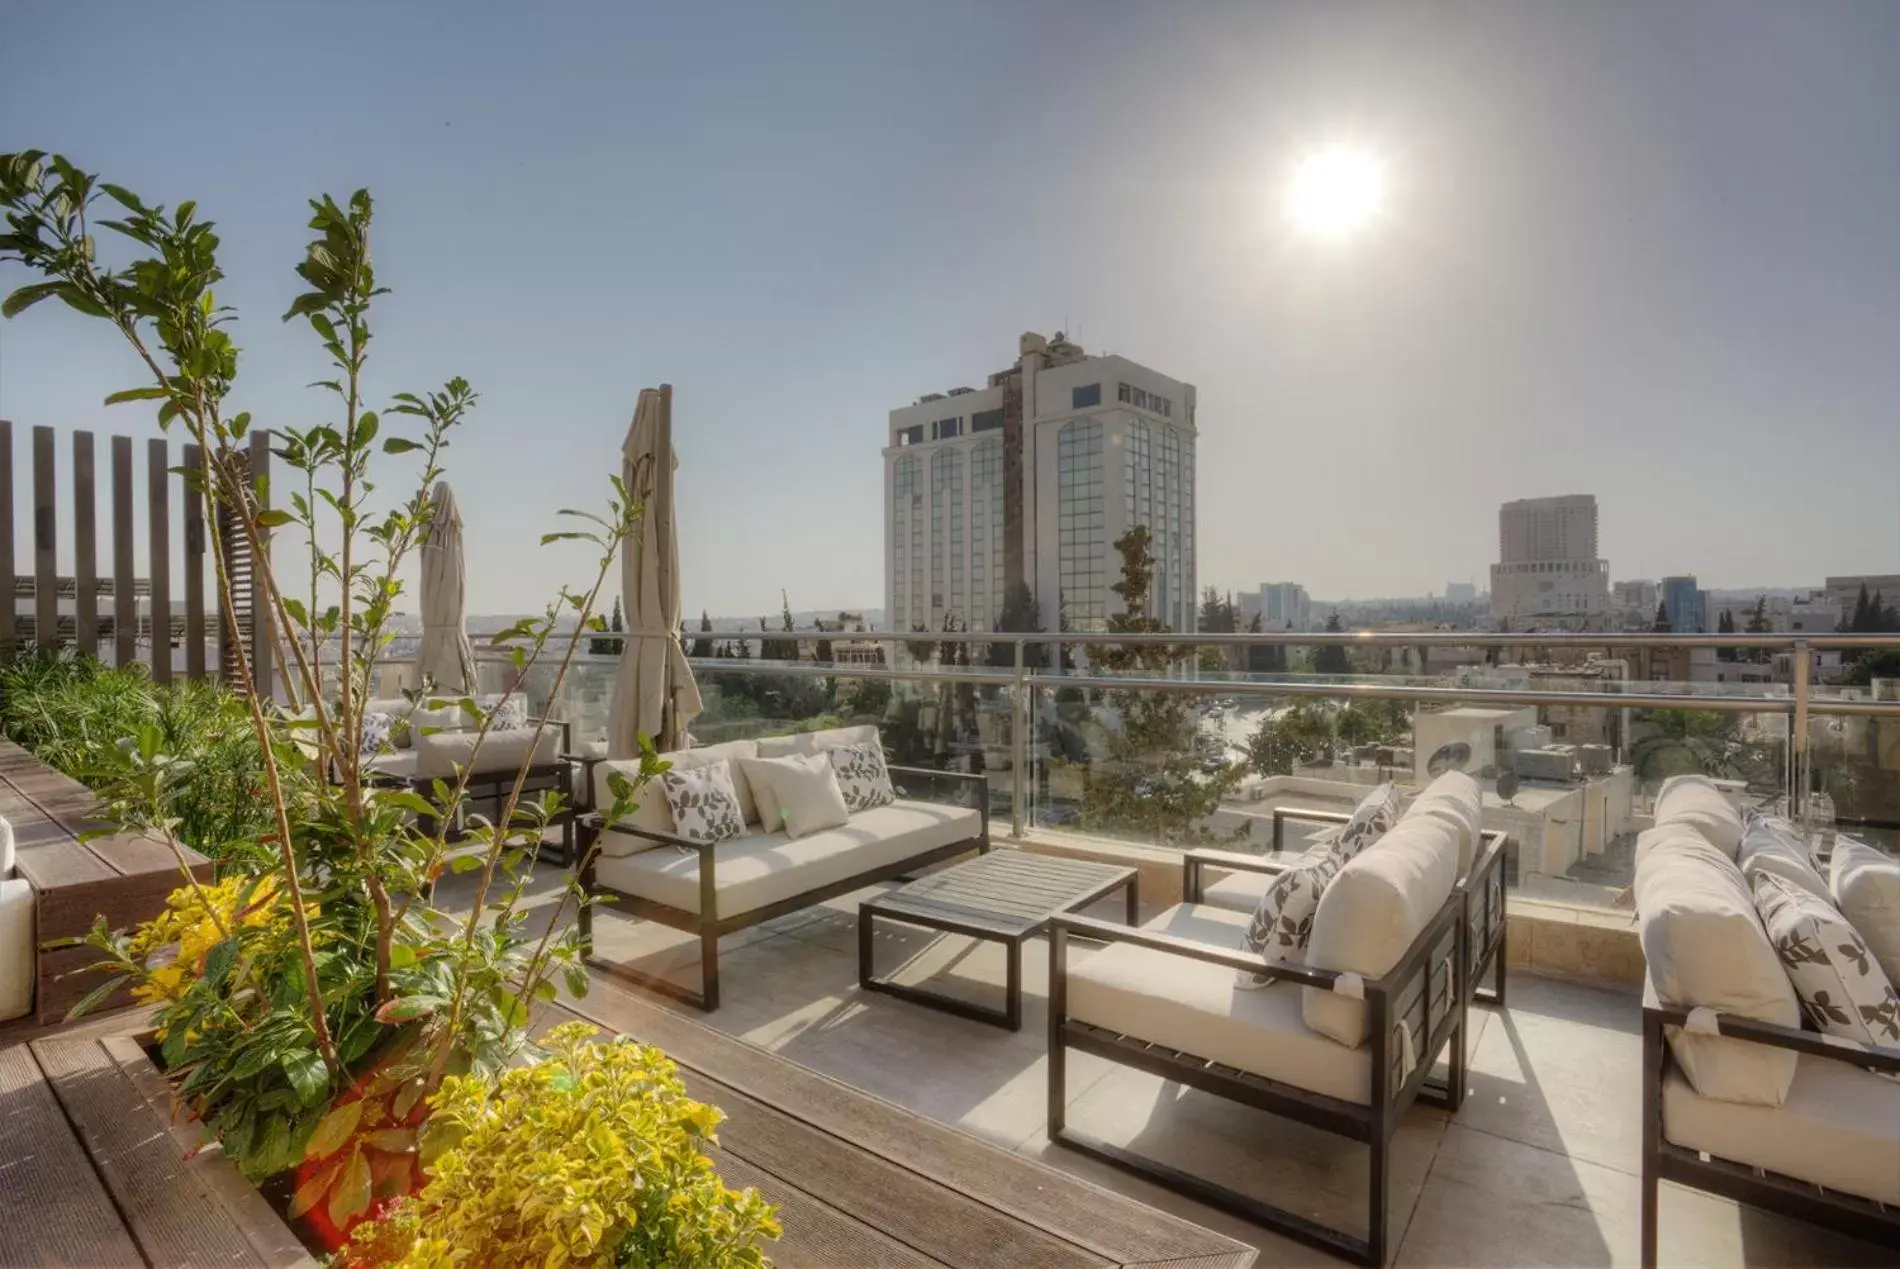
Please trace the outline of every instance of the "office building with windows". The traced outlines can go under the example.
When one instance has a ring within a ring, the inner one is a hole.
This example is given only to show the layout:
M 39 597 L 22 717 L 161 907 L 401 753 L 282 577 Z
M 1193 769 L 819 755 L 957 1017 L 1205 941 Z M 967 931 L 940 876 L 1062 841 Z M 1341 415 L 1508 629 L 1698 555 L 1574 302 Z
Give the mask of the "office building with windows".
M 1035 597 L 1043 629 L 1101 630 L 1121 602 L 1109 589 L 1120 576 L 1120 560 L 1112 544 L 1136 523 L 1149 527 L 1156 570 L 1148 611 L 1174 630 L 1193 631 L 1196 612 L 1195 513 L 1195 388 L 1118 356 L 1090 356 L 1060 333 L 1050 340 L 1034 333 L 1022 335 L 1016 364 L 989 376 L 986 386 L 932 393 L 890 413 L 885 449 L 886 533 L 885 605 L 893 629 L 997 629 L 1010 588 L 1021 583 Z
M 1516 500 L 1502 505 L 1499 517 L 1499 562 L 1491 567 L 1491 616 L 1520 628 L 1592 629 L 1600 627 L 1609 609 L 1608 563 L 1598 556 L 1598 508 L 1592 494 Z
M 1665 576 L 1659 584 L 1660 602 L 1668 617 L 1671 633 L 1708 633 L 1709 629 L 1707 592 L 1699 589 L 1695 575 Z

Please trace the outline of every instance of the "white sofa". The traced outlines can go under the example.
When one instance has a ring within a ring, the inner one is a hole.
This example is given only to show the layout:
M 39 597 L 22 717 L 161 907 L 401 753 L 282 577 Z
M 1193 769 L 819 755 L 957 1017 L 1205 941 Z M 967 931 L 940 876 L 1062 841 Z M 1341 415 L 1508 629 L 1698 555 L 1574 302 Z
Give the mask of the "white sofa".
M 1900 1247 L 1900 1048 L 1866 1045 L 1804 1028 L 1800 1000 L 1757 912 L 1747 879 L 1760 869 L 1814 894 L 1818 872 L 1799 849 L 1752 850 L 1739 814 L 1723 814 L 1718 789 L 1697 777 L 1682 777 L 1659 796 L 1657 825 L 1639 837 L 1634 891 L 1646 963 L 1644 1015 L 1642 1263 L 1656 1265 L 1659 1183 L 1666 1179 Z M 1850 881 L 1838 857 L 1853 844 L 1841 843 L 1829 897 L 1871 946 L 1875 936 L 1900 937 L 1900 911 L 1855 904 L 1878 873 L 1900 894 L 1900 863 L 1857 844 Z
M 0 1022 L 24 1016 L 32 1010 L 36 964 L 34 938 L 35 922 L 35 899 L 31 882 L 14 876 L 15 843 L 12 825 L 4 818 L 0 818 Z
M 1252 914 L 1221 904 L 1188 902 L 1172 907 L 1135 929 L 1080 916 L 1058 915 L 1051 925 L 1049 1137 L 1286 1234 L 1369 1265 L 1383 1265 L 1389 1247 L 1387 1210 L 1390 1144 L 1404 1111 L 1419 1097 L 1455 1111 L 1463 1098 L 1468 996 L 1457 989 L 1468 930 L 1464 896 L 1457 883 L 1477 814 L 1474 785 L 1460 814 L 1445 815 L 1443 804 L 1413 805 L 1387 834 L 1342 865 L 1320 894 L 1303 960 L 1267 962 L 1241 945 Z M 1369 1147 L 1366 1235 L 1318 1226 L 1310 1218 L 1195 1178 L 1074 1130 L 1067 1123 L 1066 1054 L 1076 1049 L 1363 1142 Z M 1106 944 L 1085 958 L 1069 954 L 1072 935 Z M 1436 1084 L 1430 1073 L 1440 1055 L 1449 1063 L 1449 1078 Z M 1276 981 L 1251 990 L 1239 984 L 1264 970 Z
M 622 822 L 607 824 L 598 809 L 613 805 L 612 775 L 635 776 L 639 759 L 584 759 L 589 814 L 583 817 L 581 882 L 590 894 L 613 896 L 613 910 L 700 934 L 702 989 L 696 992 L 626 966 L 600 963 L 601 968 L 708 1011 L 719 1006 L 718 937 L 967 851 L 988 851 L 987 780 L 981 775 L 889 767 L 899 797 L 894 803 L 853 813 L 844 825 L 795 838 L 764 827 L 739 759 L 780 757 L 878 741 L 877 727 L 868 725 L 787 736 L 737 741 L 661 755 L 677 768 L 728 762 L 748 832 L 743 837 L 702 845 L 678 839 L 668 805 L 656 785 L 643 790 L 637 808 Z M 972 793 L 971 805 L 950 805 L 910 796 L 906 790 L 940 780 Z M 592 939 L 592 912 L 582 909 L 582 936 Z

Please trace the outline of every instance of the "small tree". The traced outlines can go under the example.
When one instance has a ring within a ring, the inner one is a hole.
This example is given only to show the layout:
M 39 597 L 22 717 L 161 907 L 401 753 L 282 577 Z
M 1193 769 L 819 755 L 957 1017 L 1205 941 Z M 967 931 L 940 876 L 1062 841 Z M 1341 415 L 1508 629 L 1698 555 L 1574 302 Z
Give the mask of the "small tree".
M 1217 810 L 1225 793 L 1239 781 L 1244 769 L 1228 762 L 1212 772 L 1203 770 L 1198 718 L 1191 698 L 1182 693 L 1117 689 L 1105 693 L 1106 703 L 1119 716 L 1120 726 L 1108 733 L 1108 758 L 1085 767 L 1081 816 L 1086 826 L 1140 834 L 1145 839 L 1171 844 L 1217 837 L 1201 823 Z M 1168 633 L 1170 628 L 1147 613 L 1154 568 L 1149 530 L 1139 524 L 1114 542 L 1122 561 L 1121 579 L 1111 588 L 1123 605 L 1107 622 L 1110 635 Z M 1107 673 L 1136 676 L 1158 674 L 1180 659 L 1183 650 L 1175 646 L 1103 644 L 1089 646 L 1090 664 Z
M 1668 633 L 1673 631 L 1666 603 L 1660 601 L 1652 625 L 1652 631 L 1658 633 Z
M 699 628 L 699 637 L 694 640 L 690 655 L 696 658 L 709 658 L 713 656 L 713 641 L 710 636 L 714 627 L 707 612 L 703 610 Z
M 1316 674 L 1332 676 L 1346 676 L 1353 672 L 1345 647 L 1335 644 L 1326 644 L 1317 648 L 1314 665 Z M 1342 633 L 1343 627 L 1338 613 L 1335 609 L 1329 616 L 1325 625 L 1325 631 L 1330 634 Z

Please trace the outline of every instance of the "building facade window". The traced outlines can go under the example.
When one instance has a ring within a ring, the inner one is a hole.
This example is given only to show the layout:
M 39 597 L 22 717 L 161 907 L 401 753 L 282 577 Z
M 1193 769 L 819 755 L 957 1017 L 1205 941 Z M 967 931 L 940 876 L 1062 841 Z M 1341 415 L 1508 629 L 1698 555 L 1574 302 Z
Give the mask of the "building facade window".
M 1127 383 L 1119 383 L 1118 388 L 1118 400 L 1165 417 L 1172 418 L 1172 402 L 1170 398 L 1151 393 Z
M 994 629 L 1001 616 L 1005 587 L 1004 536 L 1005 497 L 1001 440 L 993 439 L 976 444 L 970 455 L 970 629 Z
M 974 412 L 970 417 L 970 429 L 972 433 L 979 433 L 991 430 L 1001 430 L 1004 426 L 1004 411 L 999 409 Z
M 931 627 L 935 628 L 941 623 L 935 619 L 938 613 L 954 615 L 961 621 L 966 604 L 964 589 L 965 574 L 964 539 L 963 461 L 960 450 L 946 449 L 934 454 L 931 466 L 931 519 L 933 540 L 931 555 Z
M 1104 629 L 1107 615 L 1102 424 L 1098 422 L 1078 420 L 1064 425 L 1058 436 L 1058 567 L 1062 614 L 1072 630 L 1093 631 Z
M 957 437 L 960 433 L 961 417 L 938 420 L 934 425 L 933 434 L 936 440 L 947 439 Z
M 1100 383 L 1096 383 L 1072 388 L 1072 408 L 1078 410 L 1099 406 L 1101 401 L 1101 387 Z
M 921 423 L 910 427 L 899 430 L 896 436 L 896 445 L 903 446 L 921 443 L 924 438 L 924 427 Z
M 896 461 L 894 470 L 892 578 L 893 618 L 900 628 L 909 628 L 924 619 L 918 601 L 922 587 L 923 533 L 923 500 L 921 462 L 916 456 L 903 456 Z

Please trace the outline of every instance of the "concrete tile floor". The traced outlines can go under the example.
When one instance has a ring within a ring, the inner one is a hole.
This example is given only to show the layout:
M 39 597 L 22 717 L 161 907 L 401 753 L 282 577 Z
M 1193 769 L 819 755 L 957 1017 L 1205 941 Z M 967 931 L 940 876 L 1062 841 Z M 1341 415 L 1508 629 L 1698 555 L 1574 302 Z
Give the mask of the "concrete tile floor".
M 1622 1266 L 1639 1262 L 1638 1005 L 1635 995 L 1549 979 L 1513 976 L 1509 1011 L 1474 1010 L 1469 1096 L 1457 1116 L 1416 1106 L 1397 1138 L 1391 1218 L 1398 1266 Z M 1259 1266 L 1336 1265 L 1332 1258 L 1048 1142 L 1045 1126 L 1047 947 L 1040 939 L 1026 946 L 1024 1030 L 1014 1033 L 857 989 L 856 912 L 872 889 L 775 921 L 722 943 L 722 1009 L 703 1018 L 721 1029 L 911 1109 L 1259 1246 Z M 1070 1054 L 1070 1123 L 1077 1129 L 1127 1145 L 1235 1189 L 1357 1229 L 1364 1206 L 1363 1150 L 1345 1141 L 1081 1054 Z M 1662 1202 L 1662 1262 L 1672 1266 L 1870 1266 L 1895 1264 L 1894 1252 L 1666 1184 Z M 880 923 L 876 948 L 880 972 L 902 965 L 901 978 L 998 1005 L 1005 966 L 1001 947 Z M 596 918 L 600 954 L 696 983 L 697 942 L 677 932 L 608 911 Z M 639 990 L 597 973 L 595 1008 L 610 1014 L 612 994 Z M 1121 919 L 1118 897 L 1101 905 L 1098 916 Z

